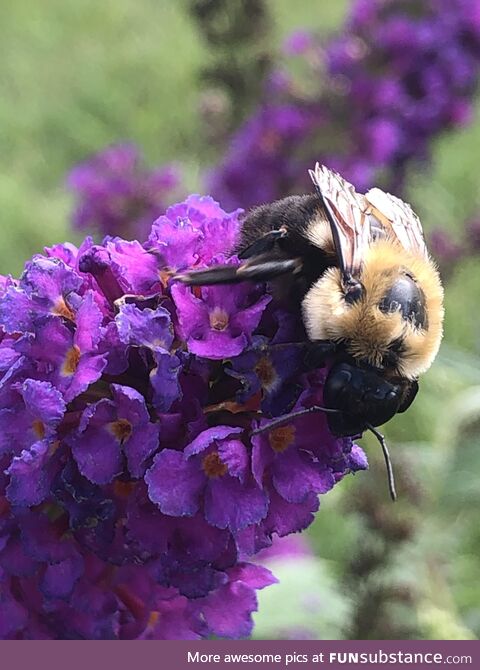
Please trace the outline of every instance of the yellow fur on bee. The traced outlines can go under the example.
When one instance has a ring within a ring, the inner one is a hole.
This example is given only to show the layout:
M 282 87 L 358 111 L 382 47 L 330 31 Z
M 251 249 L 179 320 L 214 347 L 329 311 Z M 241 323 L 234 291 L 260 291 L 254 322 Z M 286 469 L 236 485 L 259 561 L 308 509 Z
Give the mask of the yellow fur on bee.
M 322 250 L 329 255 L 336 256 L 336 253 L 330 224 L 323 213 L 319 212 L 311 221 L 306 231 L 306 238 L 315 246 Z
M 350 305 L 345 300 L 341 285 L 341 274 L 339 268 L 329 268 L 310 289 L 303 300 L 304 321 L 309 339 L 344 341 L 348 350 L 354 357 L 378 366 L 392 342 L 402 340 L 403 345 L 397 369 L 398 374 L 409 379 L 415 379 L 429 368 L 437 354 L 442 337 L 443 317 L 443 291 L 438 272 L 432 260 L 406 251 L 396 240 L 384 239 L 372 243 L 364 254 L 364 264 L 359 278 L 364 288 L 364 293 L 361 299 Z M 398 277 L 406 272 L 410 273 L 425 295 L 425 304 L 428 321 L 427 328 L 421 329 L 403 319 L 400 312 L 384 313 L 379 309 L 379 303 Z

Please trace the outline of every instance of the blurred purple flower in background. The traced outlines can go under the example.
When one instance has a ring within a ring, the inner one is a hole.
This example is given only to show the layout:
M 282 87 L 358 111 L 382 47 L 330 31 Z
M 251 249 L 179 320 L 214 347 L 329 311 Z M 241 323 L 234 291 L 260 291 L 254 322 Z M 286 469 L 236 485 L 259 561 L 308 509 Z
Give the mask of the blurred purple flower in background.
M 461 235 L 458 241 L 450 232 L 440 227 L 434 227 L 431 231 L 429 237 L 429 247 L 438 262 L 440 270 L 444 278 L 448 278 L 457 268 L 461 266 L 462 261 L 473 257 L 477 257 L 480 250 L 480 220 L 476 217 L 472 217 L 465 222 L 461 229 Z
M 308 31 L 296 31 L 286 40 L 284 64 L 275 68 L 267 81 L 265 99 L 233 136 L 224 158 L 209 176 L 208 189 L 227 206 L 251 206 L 308 190 L 307 169 L 318 160 L 339 171 L 362 192 L 375 184 L 400 193 L 408 164 L 427 160 L 432 139 L 445 130 L 468 123 L 472 114 L 472 98 L 477 84 L 480 53 L 480 6 L 477 0 L 424 0 L 415 3 L 404 0 L 354 0 L 342 34 L 326 42 Z
M 441 228 L 434 228 L 431 232 L 429 238 L 429 246 L 433 255 L 437 260 L 442 271 L 446 272 L 452 268 L 456 263 L 464 257 L 466 251 L 464 247 L 456 242 L 447 231 Z
M 73 225 L 77 230 L 98 232 L 104 235 L 119 235 L 126 239 L 138 238 L 143 239 L 150 230 L 152 222 L 178 194 L 180 182 L 179 170 L 172 164 L 150 170 L 143 165 L 143 160 L 138 148 L 131 144 L 119 144 L 108 147 L 73 169 L 68 176 L 67 185 L 76 197 L 76 204 L 73 216 Z
M 362 192 L 375 185 L 401 195 L 407 169 L 412 162 L 428 162 L 432 140 L 444 131 L 470 123 L 480 63 L 480 0 L 354 0 L 342 31 L 328 41 L 311 30 L 296 30 L 284 40 L 282 58 L 267 59 L 270 65 L 263 84 L 263 92 L 251 113 L 225 141 L 215 168 L 203 172 L 204 189 L 230 208 L 249 207 L 310 190 L 307 169 L 319 161 L 340 172 Z M 176 167 L 169 165 L 150 170 L 143 166 L 140 150 L 129 144 L 120 144 L 108 147 L 71 171 L 67 182 L 76 197 L 73 225 L 78 229 L 144 241 L 156 219 L 150 240 L 158 240 L 171 257 L 165 260 L 178 266 L 172 257 L 185 246 L 196 249 L 201 261 L 220 252 L 213 235 L 198 252 L 198 230 L 182 223 L 186 213 L 169 209 L 164 217 L 156 218 L 178 195 L 182 185 Z M 198 201 L 199 210 L 208 211 L 208 204 Z M 226 220 L 226 235 L 234 232 Z M 197 261 L 183 256 L 184 263 Z M 222 22 L 214 29 L 221 32 Z M 221 4 L 215 3 L 222 16 Z
M 146 245 L 108 237 L 98 246 L 88 237 L 78 250 L 71 244 L 53 246 L 27 263 L 21 279 L 4 278 L 0 285 L 0 574 L 1 590 L 0 637 L 8 639 L 197 639 L 211 636 L 244 637 L 252 633 L 252 613 L 257 607 L 256 591 L 276 581 L 267 568 L 249 562 L 257 552 L 271 545 L 274 536 L 286 536 L 308 527 L 318 506 L 318 495 L 331 489 L 344 475 L 366 467 L 365 455 L 349 438 L 335 439 L 329 433 L 324 415 L 313 415 L 251 439 L 250 432 L 263 421 L 262 407 L 268 417 L 320 402 L 325 371 L 308 371 L 303 361 L 301 325 L 278 305 L 263 284 L 194 290 L 174 282 L 171 271 L 190 266 L 203 267 L 231 251 L 239 226 L 239 212 L 225 213 L 212 198 L 193 196 L 172 207 L 154 223 Z

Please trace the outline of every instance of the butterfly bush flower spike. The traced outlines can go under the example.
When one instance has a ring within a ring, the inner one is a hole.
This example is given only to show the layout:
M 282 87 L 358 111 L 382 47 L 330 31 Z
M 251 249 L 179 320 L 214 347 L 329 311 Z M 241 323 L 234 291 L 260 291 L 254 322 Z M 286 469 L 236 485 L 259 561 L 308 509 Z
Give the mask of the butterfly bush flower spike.
M 138 148 L 131 144 L 116 144 L 108 147 L 74 168 L 67 177 L 67 185 L 75 198 L 75 208 L 72 219 L 73 227 L 79 230 L 95 232 L 101 235 L 118 235 L 130 239 L 148 235 L 152 220 L 162 212 L 166 205 L 173 201 L 180 188 L 180 173 L 174 165 L 167 165 L 153 169 L 149 169 L 143 165 L 143 159 Z
M 341 173 L 362 193 L 376 184 L 400 195 L 409 165 L 428 160 L 432 141 L 443 131 L 464 126 L 472 120 L 474 95 L 477 88 L 480 59 L 480 24 L 477 0 L 419 0 L 415 2 L 400 0 L 353 0 L 342 31 L 328 40 L 312 31 L 296 30 L 285 41 L 284 52 L 267 81 L 265 94 L 256 108 L 233 135 L 221 163 L 209 175 L 209 190 L 227 206 L 252 206 L 308 190 L 307 167 L 318 161 Z
M 272 544 L 273 538 L 299 532 L 311 523 L 319 504 L 318 498 L 349 473 L 367 467 L 364 453 L 348 439 L 335 439 L 329 432 L 324 415 L 311 415 L 253 437 L 252 431 L 276 416 L 320 402 L 325 370 L 306 369 L 301 322 L 277 303 L 267 286 L 244 283 L 229 287 L 188 288 L 174 279 L 176 271 L 238 260 L 232 254 L 240 226 L 241 211 L 226 212 L 212 198 L 192 195 L 156 219 L 143 243 L 108 237 L 97 246 L 88 237 L 78 249 L 71 244 L 57 245 L 28 261 L 20 279 L 3 278 L 0 284 L 0 599 L 0 637 L 7 639 L 201 639 L 213 636 L 239 638 L 251 635 L 258 590 L 276 582 L 267 568 L 254 562 L 256 553 Z M 108 172 L 134 169 L 130 149 L 108 155 Z M 89 168 L 76 178 L 91 188 Z

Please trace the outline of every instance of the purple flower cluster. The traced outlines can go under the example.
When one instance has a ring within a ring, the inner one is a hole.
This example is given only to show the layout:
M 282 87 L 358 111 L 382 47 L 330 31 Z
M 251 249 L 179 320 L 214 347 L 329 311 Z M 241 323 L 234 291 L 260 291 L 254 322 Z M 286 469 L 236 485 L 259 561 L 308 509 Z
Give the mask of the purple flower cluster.
M 88 160 L 75 167 L 68 176 L 67 185 L 76 197 L 76 207 L 72 218 L 74 227 L 83 231 L 87 230 L 105 235 L 118 235 L 126 239 L 143 238 L 149 233 L 152 222 L 178 195 L 180 180 L 179 172 L 172 164 L 150 170 L 142 165 L 142 158 L 138 149 L 133 144 L 119 144 L 108 147 Z
M 472 98 L 478 79 L 480 51 L 480 0 L 355 0 L 342 33 L 325 45 L 312 33 L 297 30 L 285 43 L 286 62 L 275 69 L 267 83 L 266 98 L 233 138 L 222 163 L 210 175 L 209 190 L 228 206 L 249 206 L 276 199 L 308 188 L 306 168 L 318 160 L 339 171 L 361 191 L 376 184 L 400 192 L 408 165 L 414 160 L 427 160 L 431 140 L 441 132 L 469 121 L 472 109 Z
M 107 237 L 100 245 L 87 238 L 78 249 L 69 243 L 48 248 L 28 262 L 20 279 L 3 278 L 0 287 L 0 637 L 5 639 L 197 639 L 210 636 L 243 637 L 250 635 L 257 590 L 276 581 L 267 569 L 248 560 L 273 540 L 302 530 L 312 522 L 320 493 L 327 493 L 344 475 L 366 467 L 365 455 L 350 439 L 333 439 L 322 414 L 313 414 L 252 437 L 250 432 L 273 416 L 321 402 L 325 371 L 304 368 L 301 325 L 274 301 L 263 284 L 191 289 L 174 281 L 175 270 L 223 262 L 232 249 L 239 229 L 239 211 L 226 213 L 209 197 L 191 196 L 155 221 L 146 244 Z
M 460 240 L 455 239 L 447 230 L 441 227 L 435 227 L 431 232 L 429 238 L 429 246 L 438 262 L 443 276 L 445 277 L 451 274 L 458 265 L 465 259 L 478 256 L 480 252 L 480 221 L 478 217 L 474 217 L 466 222 L 462 229 Z

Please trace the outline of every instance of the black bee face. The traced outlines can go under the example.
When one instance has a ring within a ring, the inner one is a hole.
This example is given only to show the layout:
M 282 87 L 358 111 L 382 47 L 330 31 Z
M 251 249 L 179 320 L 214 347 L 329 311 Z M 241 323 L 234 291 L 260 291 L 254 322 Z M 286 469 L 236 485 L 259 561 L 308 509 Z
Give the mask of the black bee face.
M 406 394 L 405 382 L 393 383 L 384 378 L 374 370 L 354 366 L 346 362 L 340 362 L 333 366 L 327 378 L 324 389 L 324 402 L 326 407 L 340 410 L 340 412 L 327 415 L 330 431 L 337 436 L 352 436 L 359 435 L 369 427 L 382 425 L 392 418 L 397 412 L 405 410 L 413 400 L 415 393 Z

